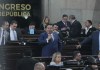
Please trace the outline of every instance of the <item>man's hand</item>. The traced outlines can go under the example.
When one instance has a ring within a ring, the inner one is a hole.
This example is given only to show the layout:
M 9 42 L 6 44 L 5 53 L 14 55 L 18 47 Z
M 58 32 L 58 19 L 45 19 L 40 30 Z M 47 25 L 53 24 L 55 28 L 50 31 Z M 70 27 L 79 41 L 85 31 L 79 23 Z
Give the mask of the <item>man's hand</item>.
M 51 34 L 48 34 L 48 38 L 46 39 L 50 40 L 52 38 Z
M 49 42 L 52 37 L 51 34 L 48 34 L 48 38 L 46 39 L 48 44 L 48 42 Z

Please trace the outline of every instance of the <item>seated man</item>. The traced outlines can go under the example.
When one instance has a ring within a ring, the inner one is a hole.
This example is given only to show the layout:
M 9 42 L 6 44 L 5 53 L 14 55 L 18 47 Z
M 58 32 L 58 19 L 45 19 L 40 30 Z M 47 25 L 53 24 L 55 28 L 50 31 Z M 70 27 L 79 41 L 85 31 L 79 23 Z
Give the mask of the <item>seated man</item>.
M 6 21 L 4 21 L 1 23 L 2 27 L 0 27 L 0 44 L 1 46 L 6 44 L 8 41 L 9 36 L 9 32 L 7 32 L 8 26 L 9 28 L 9 23 Z
M 31 22 L 28 27 L 28 29 L 27 27 L 25 33 L 28 34 L 36 34 L 36 31 L 34 22 Z
M 69 60 L 68 59 L 67 64 L 72 64 L 79 65 L 83 65 L 84 63 L 84 62 L 81 58 L 81 53 L 78 51 L 74 51 L 73 54 L 73 60 Z M 66 64 L 66 61 L 65 62 Z

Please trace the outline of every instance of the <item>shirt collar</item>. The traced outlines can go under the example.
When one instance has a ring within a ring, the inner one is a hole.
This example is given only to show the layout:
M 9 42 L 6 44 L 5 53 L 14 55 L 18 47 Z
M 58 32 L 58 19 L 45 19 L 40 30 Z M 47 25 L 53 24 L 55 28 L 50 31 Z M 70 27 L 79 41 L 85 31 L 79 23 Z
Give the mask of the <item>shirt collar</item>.
M 70 21 L 73 23 L 75 20 Z
M 84 29 L 89 29 L 93 27 L 92 25 L 88 28 L 87 27 Z

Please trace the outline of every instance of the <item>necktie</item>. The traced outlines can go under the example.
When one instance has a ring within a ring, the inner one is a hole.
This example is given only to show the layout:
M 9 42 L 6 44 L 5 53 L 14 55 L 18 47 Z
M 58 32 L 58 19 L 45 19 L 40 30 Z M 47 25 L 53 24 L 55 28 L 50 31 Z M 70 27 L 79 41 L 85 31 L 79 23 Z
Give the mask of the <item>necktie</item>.
M 14 40 L 17 41 L 17 36 L 15 31 L 13 29 Z

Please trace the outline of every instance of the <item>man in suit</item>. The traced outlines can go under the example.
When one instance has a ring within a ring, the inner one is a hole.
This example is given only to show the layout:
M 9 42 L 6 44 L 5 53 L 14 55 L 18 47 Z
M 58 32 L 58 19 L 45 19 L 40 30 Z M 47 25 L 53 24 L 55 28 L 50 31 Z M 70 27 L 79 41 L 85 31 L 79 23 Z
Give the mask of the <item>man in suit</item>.
M 45 29 L 47 29 L 45 31 L 47 32 L 42 33 L 39 38 L 40 39 L 38 39 L 41 45 L 45 45 L 44 46 L 42 49 L 42 56 L 44 57 L 48 56 L 52 56 L 53 53 L 59 51 L 59 47 L 61 46 L 59 36 L 56 32 L 53 32 L 53 26 L 49 24 L 50 25 L 47 25 Z
M 10 25 L 10 29 L 9 27 L 8 31 L 10 35 L 9 40 L 12 41 L 17 41 L 21 39 L 21 33 L 20 29 L 17 28 L 17 21 L 13 20 Z
M 73 15 L 70 15 L 69 17 L 71 24 L 70 28 L 69 35 L 71 38 L 75 38 L 80 36 L 81 30 L 82 27 L 80 22 L 75 19 L 77 18 Z
M 9 32 L 7 32 L 7 28 L 9 27 L 9 23 L 6 21 L 4 21 L 1 23 L 2 27 L 0 27 L 0 45 L 4 45 L 8 42 Z
M 58 22 L 57 23 L 57 24 L 59 28 L 57 29 L 61 30 L 66 29 L 70 29 L 70 25 L 71 25 L 69 21 L 68 22 L 68 17 L 65 13 L 62 17 L 62 20 Z
M 100 50 L 100 22 L 98 25 L 99 30 L 97 30 L 91 34 L 91 35 L 81 42 L 80 45 L 77 46 L 77 48 L 81 48 L 81 46 L 83 46 L 85 44 L 90 42 L 91 40 L 92 42 L 92 53 L 93 55 L 97 55 L 99 50 Z
M 86 26 L 84 30 L 83 28 L 82 35 L 82 36 L 87 37 L 91 35 L 92 33 L 92 32 L 96 31 L 96 28 L 92 26 L 92 21 L 90 20 L 86 20 L 85 25 Z

